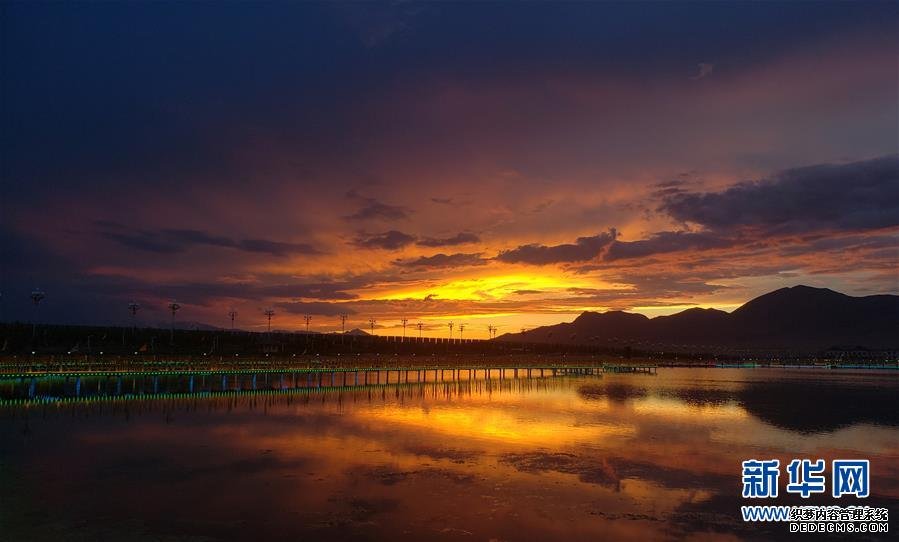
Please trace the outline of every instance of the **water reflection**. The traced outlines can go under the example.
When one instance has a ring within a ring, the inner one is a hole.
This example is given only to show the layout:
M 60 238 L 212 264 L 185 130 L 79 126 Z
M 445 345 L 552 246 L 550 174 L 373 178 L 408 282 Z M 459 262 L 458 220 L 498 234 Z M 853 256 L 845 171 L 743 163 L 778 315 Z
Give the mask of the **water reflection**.
M 739 462 L 748 457 L 868 457 L 872 462 L 872 496 L 865 504 L 895 508 L 899 498 L 899 435 L 894 414 L 878 410 L 899 388 L 895 376 L 737 370 L 669 370 L 656 375 L 621 375 L 446 381 L 278 391 L 281 378 L 252 390 L 245 379 L 236 393 L 123 397 L 72 402 L 8 403 L 0 407 L 0 530 L 15 539 L 206 540 L 256 540 L 270 537 L 525 540 L 789 538 L 784 526 L 745 526 L 740 519 Z M 822 389 L 871 399 L 838 411 L 819 399 L 802 404 L 798 397 L 823 395 Z M 827 498 L 805 502 L 831 504 Z
M 759 369 L 747 372 L 735 379 L 718 378 L 710 382 L 704 378 L 688 378 L 653 380 L 607 381 L 580 387 L 577 392 L 587 400 L 607 399 L 620 402 L 652 396 L 663 398 L 671 398 L 690 406 L 714 406 L 739 405 L 748 413 L 776 427 L 807 433 L 831 431 L 861 423 L 895 426 L 899 425 L 899 411 L 896 407 L 897 376 L 890 371 L 848 374 L 827 371 L 813 372 L 805 369 L 794 372 Z M 690 374 L 697 375 L 694 369 Z

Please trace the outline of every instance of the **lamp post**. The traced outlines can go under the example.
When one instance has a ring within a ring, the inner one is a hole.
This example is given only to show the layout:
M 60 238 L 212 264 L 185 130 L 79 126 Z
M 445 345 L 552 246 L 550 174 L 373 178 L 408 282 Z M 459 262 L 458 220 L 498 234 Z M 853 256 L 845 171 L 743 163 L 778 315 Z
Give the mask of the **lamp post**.
M 140 305 L 136 302 L 133 301 L 128 304 L 128 309 L 131 316 L 132 326 L 133 329 L 136 329 L 136 315 L 140 308 Z
M 132 330 L 132 335 L 133 341 L 136 337 L 136 315 L 141 306 L 137 302 L 131 301 L 128 305 L 128 310 L 131 316 Z M 125 337 L 126 335 L 124 327 L 122 333 L 122 345 L 124 346 L 126 341 Z
M 264 314 L 267 318 L 267 330 L 270 335 L 271 332 L 271 322 L 273 315 L 274 317 L 275 312 L 273 308 L 268 308 L 263 311 Z
M 341 322 L 341 344 L 345 343 L 344 342 L 344 337 L 346 332 L 345 327 L 346 321 L 348 317 L 348 313 L 341 313 L 339 315 Z
M 170 344 L 174 345 L 174 338 L 175 316 L 177 311 L 180 310 L 181 306 L 178 302 L 173 300 L 167 306 L 171 312 L 171 317 L 170 340 Z
M 36 288 L 31 292 L 30 297 L 33 303 L 34 309 L 33 334 L 33 338 L 36 337 L 36 327 L 38 322 L 39 316 L 39 304 L 46 296 L 45 292 L 39 289 L 40 288 Z

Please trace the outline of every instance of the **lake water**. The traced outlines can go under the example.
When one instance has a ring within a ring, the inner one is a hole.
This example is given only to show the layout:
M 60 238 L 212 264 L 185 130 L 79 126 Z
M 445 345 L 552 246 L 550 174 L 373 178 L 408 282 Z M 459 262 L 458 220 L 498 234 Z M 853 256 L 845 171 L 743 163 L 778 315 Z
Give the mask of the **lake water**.
M 37 383 L 32 396 L 79 395 L 74 402 L 11 402 L 32 384 L 24 380 L 0 387 L 0 540 L 212 541 L 285 539 L 498 540 L 750 540 L 795 539 L 784 524 L 743 523 L 739 508 L 745 504 L 861 504 L 888 508 L 899 515 L 899 380 L 898 372 L 847 372 L 805 369 L 659 369 L 655 375 L 631 374 L 513 377 L 436 382 L 379 384 L 316 389 L 305 376 L 258 375 L 251 385 L 247 374 L 224 384 L 228 394 L 214 394 L 221 377 L 112 380 L 104 378 Z M 861 458 L 871 460 L 870 498 L 814 496 L 806 501 L 785 493 L 786 471 L 781 474 L 781 498 L 752 503 L 742 498 L 741 461 L 752 458 L 779 458 L 783 467 L 793 458 Z M 887 535 L 853 535 L 851 540 L 886 539 Z M 115 391 L 132 395 L 104 398 Z

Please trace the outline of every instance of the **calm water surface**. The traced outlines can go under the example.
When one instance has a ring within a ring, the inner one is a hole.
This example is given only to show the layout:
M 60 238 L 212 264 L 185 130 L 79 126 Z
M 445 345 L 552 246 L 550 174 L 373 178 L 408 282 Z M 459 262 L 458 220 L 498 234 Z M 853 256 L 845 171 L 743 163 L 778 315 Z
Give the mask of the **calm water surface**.
M 140 397 L 55 404 L 5 404 L 0 407 L 0 540 L 154 540 L 175 541 L 297 539 L 486 540 L 720 540 L 792 538 L 785 525 L 744 524 L 739 516 L 742 459 L 780 458 L 782 465 L 794 458 L 870 458 L 872 495 L 862 503 L 829 498 L 778 499 L 775 504 L 864 504 L 889 507 L 894 519 L 899 510 L 899 375 L 894 373 L 745 369 L 659 369 L 658 374 L 550 377 L 376 386 L 345 390 L 264 393 L 249 391 L 234 396 Z M 187 383 L 168 380 L 150 390 L 148 382 L 124 382 L 148 394 L 183 390 Z M 85 379 L 78 393 L 104 393 L 109 381 Z M 272 375 L 257 377 L 256 390 L 278 389 L 284 382 Z M 247 378 L 227 386 L 248 389 Z M 0 391 L 8 396 L 22 392 L 9 386 Z M 63 383 L 61 393 L 71 393 L 72 383 Z

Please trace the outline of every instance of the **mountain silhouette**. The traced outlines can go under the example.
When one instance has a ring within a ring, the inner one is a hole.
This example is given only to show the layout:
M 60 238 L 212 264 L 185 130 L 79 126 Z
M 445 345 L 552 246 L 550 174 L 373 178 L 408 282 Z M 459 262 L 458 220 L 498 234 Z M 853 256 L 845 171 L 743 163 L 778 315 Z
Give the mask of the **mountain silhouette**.
M 899 347 L 899 295 L 849 296 L 832 290 L 801 285 L 777 290 L 753 299 L 730 313 L 714 309 L 693 308 L 675 314 L 650 318 L 643 315 L 618 311 L 581 313 L 573 322 L 541 327 L 521 333 L 505 334 L 497 340 L 542 343 L 616 345 L 685 347 L 736 348 L 818 350 L 836 347 L 891 349 Z

